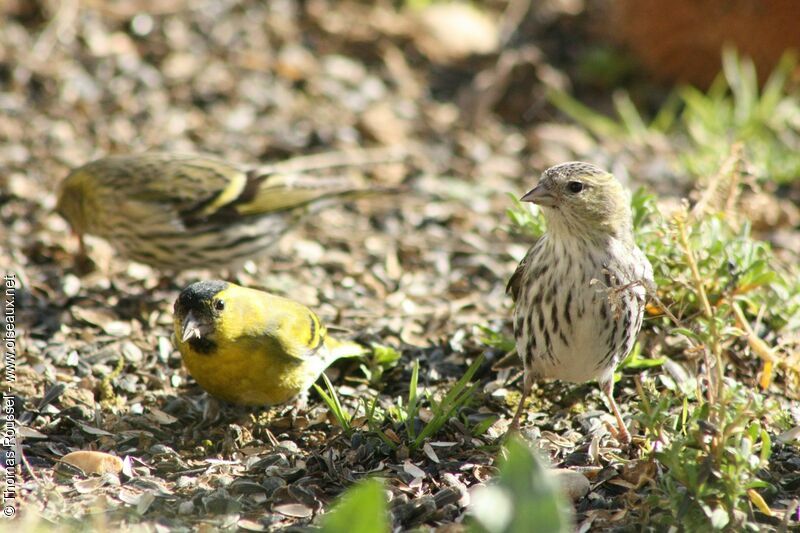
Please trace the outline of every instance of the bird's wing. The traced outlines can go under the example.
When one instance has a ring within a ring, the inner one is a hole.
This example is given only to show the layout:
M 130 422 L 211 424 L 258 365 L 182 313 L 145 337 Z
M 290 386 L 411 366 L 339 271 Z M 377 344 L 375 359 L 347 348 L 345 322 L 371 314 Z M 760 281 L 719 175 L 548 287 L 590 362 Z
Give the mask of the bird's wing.
M 509 294 L 512 298 L 512 300 L 516 302 L 523 282 L 525 272 L 529 262 L 536 248 L 536 244 L 534 244 L 528 251 L 518 265 L 508 282 L 506 288 L 506 294 Z
M 307 361 L 317 358 L 328 360 L 331 356 L 331 348 L 335 347 L 335 342 L 328 337 L 327 330 L 316 314 L 303 304 L 287 298 L 259 293 L 262 295 L 253 311 L 260 316 L 264 316 L 271 324 L 265 333 L 269 344 L 274 342 L 279 351 L 284 357 L 292 359 L 298 362 Z M 251 329 L 250 335 L 257 336 L 255 331 Z
M 304 306 L 297 304 L 293 305 L 281 305 L 282 309 L 278 311 L 283 317 L 275 336 L 283 351 L 288 357 L 299 360 L 307 360 L 314 357 L 325 357 L 324 349 L 327 331 L 314 313 Z M 295 304 L 295 302 L 286 302 L 290 304 Z
M 506 294 L 510 295 L 515 302 L 517 300 L 523 283 L 525 272 L 532 257 L 545 242 L 546 236 L 542 236 L 531 246 L 525 256 L 520 262 L 508 282 L 506 288 Z
M 297 157 L 252 169 L 248 174 L 248 184 L 239 200 L 230 206 L 240 215 L 254 215 L 296 208 L 330 197 L 344 195 L 355 196 L 401 192 L 399 188 L 375 186 L 367 186 L 363 183 L 362 174 L 356 169 L 387 163 L 397 163 L 407 158 L 410 154 L 405 149 L 389 147 L 351 152 L 344 151 L 324 153 Z
M 151 152 L 128 157 L 124 164 L 112 165 L 116 172 L 121 174 L 119 181 L 129 181 L 130 199 L 144 206 L 153 205 L 165 206 L 177 212 L 183 224 L 188 227 L 208 223 L 222 224 L 239 220 L 243 217 L 259 215 L 295 209 L 331 197 L 345 195 L 355 196 L 395 192 L 400 190 L 386 187 L 367 187 L 353 169 L 360 165 L 369 165 L 388 160 L 386 156 L 353 162 L 349 172 L 346 168 L 348 160 L 339 160 L 328 154 L 299 158 L 295 164 L 293 159 L 248 170 L 242 169 L 221 160 L 197 155 Z
M 160 205 L 176 211 L 186 226 L 207 223 L 222 223 L 240 219 L 244 216 L 264 214 L 300 207 L 329 196 L 335 196 L 360 189 L 351 178 L 323 177 L 301 172 L 280 172 L 280 166 L 268 167 L 263 170 L 244 170 L 223 161 L 203 156 L 154 152 L 128 156 L 123 164 L 117 163 L 104 171 L 107 175 L 112 169 L 119 174 L 114 181 L 122 186 L 125 181 L 130 192 L 128 199 L 140 205 Z
M 108 185 L 125 191 L 124 204 L 116 207 L 130 214 L 150 220 L 167 218 L 173 222 L 187 227 L 207 221 L 221 209 L 240 198 L 247 185 L 248 179 L 246 172 L 221 160 L 189 154 L 148 152 L 131 156 L 113 156 L 93 163 L 97 168 L 92 169 L 92 173 L 104 176 Z
M 129 182 L 127 186 L 130 190 L 130 197 L 136 201 L 169 204 L 180 210 L 193 206 L 226 203 L 238 195 L 246 183 L 246 173 L 223 161 L 198 155 L 154 152 L 148 152 L 132 156 L 110 157 L 97 163 L 109 165 L 105 173 L 118 173 L 112 184 L 125 180 Z
M 330 196 L 336 196 L 359 190 L 358 186 L 349 178 L 329 177 L 325 178 L 299 173 L 260 174 L 253 171 L 247 174 L 248 179 L 247 184 L 239 198 L 225 206 L 225 209 L 231 209 L 240 215 L 255 215 L 292 209 L 303 206 Z
M 274 308 L 273 312 L 279 313 L 284 317 L 281 321 L 277 336 L 278 341 L 286 355 L 294 359 L 307 361 L 312 358 L 323 358 L 329 363 L 340 358 L 364 355 L 367 351 L 364 347 L 356 343 L 348 341 L 339 341 L 329 336 L 326 328 L 320 321 L 315 313 L 303 305 L 288 299 L 274 297 L 271 304 Z
M 516 301 L 518 297 L 527 263 L 528 256 L 527 254 L 519 264 L 507 283 L 506 290 L 506 294 L 509 294 L 512 298 L 512 300 Z

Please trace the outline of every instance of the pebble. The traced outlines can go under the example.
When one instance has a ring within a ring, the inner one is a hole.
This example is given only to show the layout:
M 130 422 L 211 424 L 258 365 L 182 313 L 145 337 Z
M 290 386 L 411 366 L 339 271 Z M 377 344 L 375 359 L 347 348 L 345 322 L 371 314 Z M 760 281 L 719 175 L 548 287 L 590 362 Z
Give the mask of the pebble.
M 590 484 L 588 479 L 581 473 L 566 469 L 557 469 L 552 472 L 559 486 L 563 492 L 570 500 L 575 501 L 587 495 L 590 489 Z
M 87 474 L 119 473 L 123 467 L 123 462 L 120 458 L 107 453 L 96 451 L 84 451 L 82 450 L 69 453 L 62 457 L 61 461 L 72 465 L 82 470 Z

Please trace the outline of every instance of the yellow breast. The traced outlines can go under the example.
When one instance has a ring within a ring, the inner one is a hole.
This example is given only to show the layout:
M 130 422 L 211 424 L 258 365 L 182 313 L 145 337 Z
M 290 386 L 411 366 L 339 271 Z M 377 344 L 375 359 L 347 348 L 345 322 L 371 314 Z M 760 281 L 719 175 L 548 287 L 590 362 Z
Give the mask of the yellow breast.
M 224 349 L 207 354 L 197 353 L 186 344 L 181 349 L 184 363 L 190 374 L 202 388 L 217 398 L 240 405 L 271 405 L 286 402 L 309 386 L 317 377 L 319 370 L 306 362 L 256 350 L 242 344 L 231 344 Z

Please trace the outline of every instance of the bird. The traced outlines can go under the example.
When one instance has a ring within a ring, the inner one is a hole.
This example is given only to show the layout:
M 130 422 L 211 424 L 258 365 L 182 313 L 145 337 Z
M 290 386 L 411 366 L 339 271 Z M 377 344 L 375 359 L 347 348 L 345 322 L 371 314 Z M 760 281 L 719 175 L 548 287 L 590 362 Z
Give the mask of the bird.
M 630 436 L 613 396 L 613 373 L 618 364 L 631 351 L 642 325 L 646 296 L 654 287 L 652 265 L 635 242 L 629 193 L 613 175 L 590 163 L 574 161 L 556 165 L 545 170 L 535 187 L 522 196 L 520 200 L 538 205 L 545 219 L 545 232 L 529 249 L 508 282 L 507 291 L 514 301 L 513 326 L 517 352 L 524 366 L 523 395 L 508 430 L 517 430 L 524 403 L 531 391 L 533 381 L 539 379 L 555 379 L 573 382 L 597 381 L 608 401 L 618 426 L 617 436 L 621 443 L 630 443 Z
M 146 264 L 164 272 L 178 272 L 190 269 L 217 269 L 234 268 L 264 251 L 305 214 L 311 206 L 329 205 L 329 200 L 381 191 L 380 187 L 366 187 L 343 177 L 323 177 L 313 174 L 318 170 L 395 161 L 400 158 L 400 153 L 377 149 L 366 153 L 360 159 L 339 154 L 321 154 L 293 159 L 256 168 L 242 168 L 219 159 L 202 155 L 160 152 L 108 156 L 91 162 L 71 171 L 59 186 L 56 209 L 79 237 L 81 255 L 85 256 L 83 234 L 98 236 L 108 241 L 122 258 Z
M 339 358 L 361 356 L 367 352 L 366 348 L 354 342 L 337 340 L 330 336 L 316 314 L 307 307 L 293 300 L 220 280 L 204 280 L 193 283 L 182 290 L 174 304 L 174 340 L 187 370 L 202 388 L 216 398 L 236 405 L 257 406 L 281 404 L 308 390 L 326 368 Z

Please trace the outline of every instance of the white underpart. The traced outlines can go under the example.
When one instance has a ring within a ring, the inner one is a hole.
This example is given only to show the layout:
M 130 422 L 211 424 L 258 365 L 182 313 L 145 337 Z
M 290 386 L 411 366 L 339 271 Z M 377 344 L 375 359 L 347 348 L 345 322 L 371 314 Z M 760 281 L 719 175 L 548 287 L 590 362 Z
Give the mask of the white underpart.
M 620 240 L 606 237 L 600 246 L 588 246 L 588 242 L 579 238 L 550 239 L 548 234 L 532 249 L 515 311 L 515 325 L 522 319 L 523 331 L 516 331 L 518 352 L 525 362 L 528 379 L 551 378 L 575 382 L 583 382 L 595 379 L 602 383 L 609 381 L 618 363 L 630 350 L 641 326 L 646 290 L 643 286 L 652 280 L 652 267 L 639 249 Z M 621 305 L 616 318 L 610 302 L 610 292 L 620 298 L 620 303 L 627 301 L 630 305 Z M 612 274 L 611 292 L 606 289 L 606 270 Z M 569 294 L 570 321 L 564 318 Z M 530 316 L 523 315 L 526 309 L 531 309 Z M 542 274 L 542 265 L 549 265 Z M 604 307 L 607 319 L 603 320 Z M 535 344 L 530 344 L 531 334 Z

